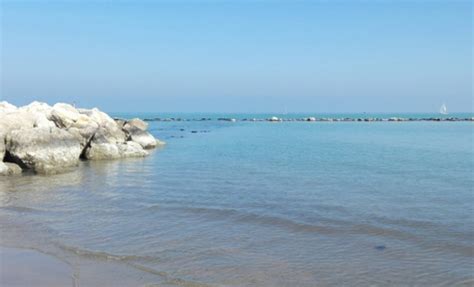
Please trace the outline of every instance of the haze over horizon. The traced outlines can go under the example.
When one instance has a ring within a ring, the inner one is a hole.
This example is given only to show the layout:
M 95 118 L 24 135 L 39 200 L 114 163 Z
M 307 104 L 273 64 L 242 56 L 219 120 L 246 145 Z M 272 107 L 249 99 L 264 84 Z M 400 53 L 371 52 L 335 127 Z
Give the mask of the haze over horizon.
M 109 112 L 241 112 L 256 113 L 309 112 L 324 113 L 359 112 L 437 112 L 442 103 L 446 103 L 450 112 L 473 112 L 472 5 L 471 1 L 405 1 L 401 2 L 379 1 L 349 2 L 304 1 L 296 3 L 286 1 L 241 2 L 227 1 L 147 1 L 114 3 L 105 1 L 77 2 L 25 2 L 3 1 L 1 7 L 1 82 L 0 99 L 20 106 L 35 100 L 51 103 L 70 102 L 85 107 L 98 107 Z

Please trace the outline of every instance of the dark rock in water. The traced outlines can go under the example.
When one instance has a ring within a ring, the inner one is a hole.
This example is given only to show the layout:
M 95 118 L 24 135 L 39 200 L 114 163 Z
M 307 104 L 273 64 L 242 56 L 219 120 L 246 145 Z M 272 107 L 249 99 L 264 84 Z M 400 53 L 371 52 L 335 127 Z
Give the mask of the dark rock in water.
M 142 120 L 146 122 L 151 121 L 161 121 L 161 118 L 146 118 Z
M 181 128 L 180 131 L 185 131 L 185 129 Z
M 386 246 L 384 245 L 378 245 L 374 247 L 376 250 L 382 251 L 386 249 Z
M 236 119 L 232 118 L 218 118 L 218 121 L 223 121 L 236 122 Z
M 194 130 L 192 131 L 190 132 L 192 133 L 197 133 L 199 131 Z

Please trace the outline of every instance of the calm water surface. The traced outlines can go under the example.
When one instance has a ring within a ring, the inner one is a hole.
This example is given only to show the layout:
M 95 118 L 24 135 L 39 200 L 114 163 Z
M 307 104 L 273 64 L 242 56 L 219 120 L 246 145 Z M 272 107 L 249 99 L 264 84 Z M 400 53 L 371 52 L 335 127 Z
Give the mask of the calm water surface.
M 2 245 L 31 248 L 56 256 L 72 266 L 78 286 L 108 285 L 115 286 L 227 286 L 474 286 L 474 169 L 473 122 L 338 123 L 268 122 L 207 122 L 150 122 L 150 132 L 168 143 L 165 148 L 154 151 L 148 158 L 105 162 L 85 162 L 74 172 L 52 176 L 26 176 L 0 179 L 0 227 Z

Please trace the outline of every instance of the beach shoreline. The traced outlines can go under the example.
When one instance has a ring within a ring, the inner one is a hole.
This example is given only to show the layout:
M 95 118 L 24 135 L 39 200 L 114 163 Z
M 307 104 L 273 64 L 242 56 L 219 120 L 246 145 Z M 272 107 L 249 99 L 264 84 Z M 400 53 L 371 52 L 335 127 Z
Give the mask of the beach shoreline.
M 14 287 L 35 286 L 39 287 L 43 286 L 47 287 L 64 286 L 78 286 L 71 267 L 66 263 L 54 257 L 35 250 L 0 246 L 0 285 Z

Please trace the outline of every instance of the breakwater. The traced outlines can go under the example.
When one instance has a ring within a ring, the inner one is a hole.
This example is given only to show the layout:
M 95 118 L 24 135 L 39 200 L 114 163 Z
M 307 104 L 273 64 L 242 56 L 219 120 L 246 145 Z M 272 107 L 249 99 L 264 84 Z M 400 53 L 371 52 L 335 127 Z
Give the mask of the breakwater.
M 422 121 L 433 122 L 470 122 L 474 121 L 474 117 L 386 117 L 388 118 L 380 117 L 294 117 L 296 118 L 287 117 L 254 118 L 243 118 L 221 117 L 182 118 L 180 117 L 151 117 L 142 119 L 147 122 L 160 121 L 166 122 L 181 121 L 215 121 L 238 122 L 238 121 L 245 122 L 418 122 Z

